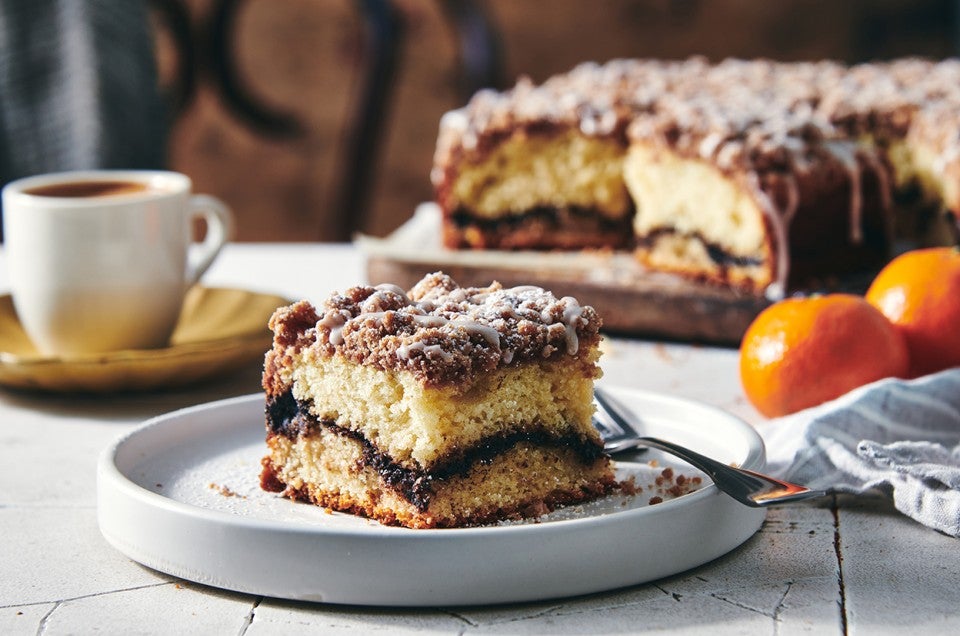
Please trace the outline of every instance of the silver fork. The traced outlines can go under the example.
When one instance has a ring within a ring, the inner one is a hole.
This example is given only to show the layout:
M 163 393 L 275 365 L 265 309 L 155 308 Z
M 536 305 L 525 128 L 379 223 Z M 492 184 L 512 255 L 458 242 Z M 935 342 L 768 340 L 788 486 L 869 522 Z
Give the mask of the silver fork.
M 594 424 L 600 432 L 607 452 L 615 453 L 643 446 L 655 448 L 678 457 L 707 474 L 720 490 L 740 502 L 752 507 L 759 507 L 794 502 L 824 496 L 826 492 L 780 480 L 751 470 L 733 467 L 671 442 L 656 438 L 640 435 L 630 423 L 625 409 L 597 386 L 594 393 L 600 412 L 594 418 Z

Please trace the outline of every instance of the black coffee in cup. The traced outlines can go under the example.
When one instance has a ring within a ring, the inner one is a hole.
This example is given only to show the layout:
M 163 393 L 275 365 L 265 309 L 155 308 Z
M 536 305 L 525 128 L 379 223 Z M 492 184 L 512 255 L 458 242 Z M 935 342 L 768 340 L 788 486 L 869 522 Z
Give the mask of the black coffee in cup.
M 144 192 L 149 189 L 149 185 L 144 182 L 116 180 L 93 180 L 89 181 L 71 181 L 40 186 L 24 190 L 26 194 L 37 196 L 56 198 L 85 198 L 123 195 Z

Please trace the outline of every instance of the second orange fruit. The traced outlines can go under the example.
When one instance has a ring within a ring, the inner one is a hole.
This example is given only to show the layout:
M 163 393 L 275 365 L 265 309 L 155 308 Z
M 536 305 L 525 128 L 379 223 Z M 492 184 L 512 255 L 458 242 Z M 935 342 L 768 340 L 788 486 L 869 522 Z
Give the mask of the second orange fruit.
M 885 377 L 906 375 L 909 364 L 906 344 L 903 337 L 877 309 L 861 297 L 848 294 L 829 294 L 820 296 L 787 299 L 771 305 L 758 315 L 744 335 L 740 350 L 740 377 L 746 396 L 761 413 L 769 417 L 781 416 L 831 400 L 857 387 Z
M 907 343 L 911 360 L 910 378 L 960 365 L 960 249 L 947 247 L 936 247 L 907 252 L 892 260 L 875 278 L 865 296 L 867 300 L 880 309 L 904 336 Z

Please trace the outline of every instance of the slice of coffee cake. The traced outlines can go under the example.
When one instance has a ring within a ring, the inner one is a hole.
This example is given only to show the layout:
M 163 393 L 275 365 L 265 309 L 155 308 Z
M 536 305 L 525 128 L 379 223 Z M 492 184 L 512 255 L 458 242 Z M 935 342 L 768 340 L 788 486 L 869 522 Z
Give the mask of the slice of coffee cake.
M 409 293 L 395 286 L 361 286 L 331 296 L 318 308 L 304 301 L 279 309 L 270 321 L 275 344 L 266 357 L 263 383 L 267 398 L 267 456 L 263 459 L 262 486 L 291 498 L 362 515 L 387 523 L 417 528 L 466 526 L 513 518 L 537 516 L 560 505 L 592 500 L 609 492 L 615 484 L 611 463 L 591 422 L 593 381 L 599 376 L 599 318 L 593 309 L 534 287 L 461 288 L 447 275 L 436 273 L 423 278 Z

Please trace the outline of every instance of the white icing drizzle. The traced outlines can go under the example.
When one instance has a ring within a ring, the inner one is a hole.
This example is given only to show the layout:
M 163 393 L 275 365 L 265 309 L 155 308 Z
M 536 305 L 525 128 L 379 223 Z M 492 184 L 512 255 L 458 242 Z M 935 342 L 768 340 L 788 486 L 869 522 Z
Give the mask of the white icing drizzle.
M 501 295 L 514 296 L 518 296 L 528 294 L 540 294 L 545 293 L 543 289 L 539 287 L 531 285 L 524 285 L 518 286 L 501 290 Z
M 577 333 L 576 326 L 582 315 L 582 308 L 574 298 L 567 296 L 562 299 L 561 302 L 566 302 L 563 312 L 562 318 L 566 333 L 567 351 L 567 355 L 576 355 L 579 348 L 579 340 Z
M 784 176 L 787 187 L 787 203 L 781 214 L 784 223 L 788 228 L 796 214 L 799 204 L 799 191 L 795 175 L 789 174 Z
M 500 335 L 497 330 L 489 326 L 484 325 L 476 321 L 462 318 L 455 318 L 449 322 L 450 326 L 462 328 L 472 335 L 479 335 L 492 347 L 499 352 L 501 347 Z
M 383 311 L 385 307 L 394 307 L 399 299 L 402 306 L 411 304 L 409 299 L 404 290 L 398 286 L 390 284 L 380 284 L 373 289 L 377 290 L 367 298 L 361 306 L 361 312 L 374 312 Z
M 747 174 L 746 182 L 767 219 L 772 230 L 776 244 L 774 247 L 777 257 L 775 278 L 765 291 L 766 297 L 773 301 L 778 300 L 784 297 L 789 274 L 790 251 L 784 219 L 769 196 L 763 191 L 756 173 L 751 172 Z
M 388 283 L 380 284 L 374 288 L 379 292 L 389 292 L 397 295 L 403 298 L 407 298 L 406 290 L 397 285 Z
M 344 326 L 351 319 L 351 314 L 345 310 L 332 310 L 325 313 L 321 319 L 316 324 L 317 330 L 325 330 L 329 331 L 328 340 L 333 346 L 338 346 L 343 343 L 342 331 Z
M 824 147 L 843 165 L 848 174 L 851 192 L 849 212 L 850 234 L 851 243 L 858 244 L 863 242 L 862 214 L 862 180 L 859 159 L 860 153 L 851 142 L 841 141 L 831 141 L 826 143 Z
M 419 351 L 429 358 L 437 357 L 445 362 L 449 362 L 453 360 L 453 353 L 446 351 L 440 344 L 427 344 L 422 341 L 414 341 L 402 344 L 397 350 L 398 357 L 405 360 L 410 359 L 410 351 Z
M 716 163 L 721 169 L 728 170 L 734 167 L 736 162 L 736 158 L 741 155 L 743 151 L 743 147 L 741 143 L 734 141 L 725 141 L 719 146 L 719 150 L 716 155 Z
M 704 137 L 700 143 L 698 149 L 699 155 L 701 158 L 708 159 L 712 158 L 717 149 L 726 140 L 723 134 L 719 132 L 712 132 Z
M 411 316 L 414 323 L 422 327 L 442 327 L 450 322 L 444 317 L 433 315 L 415 315 L 417 314 Z
M 347 321 L 349 322 L 356 320 L 366 321 L 371 320 L 378 323 L 382 322 L 388 313 L 392 313 L 390 310 L 386 311 L 371 311 L 365 312 L 361 310 L 361 313 Z

